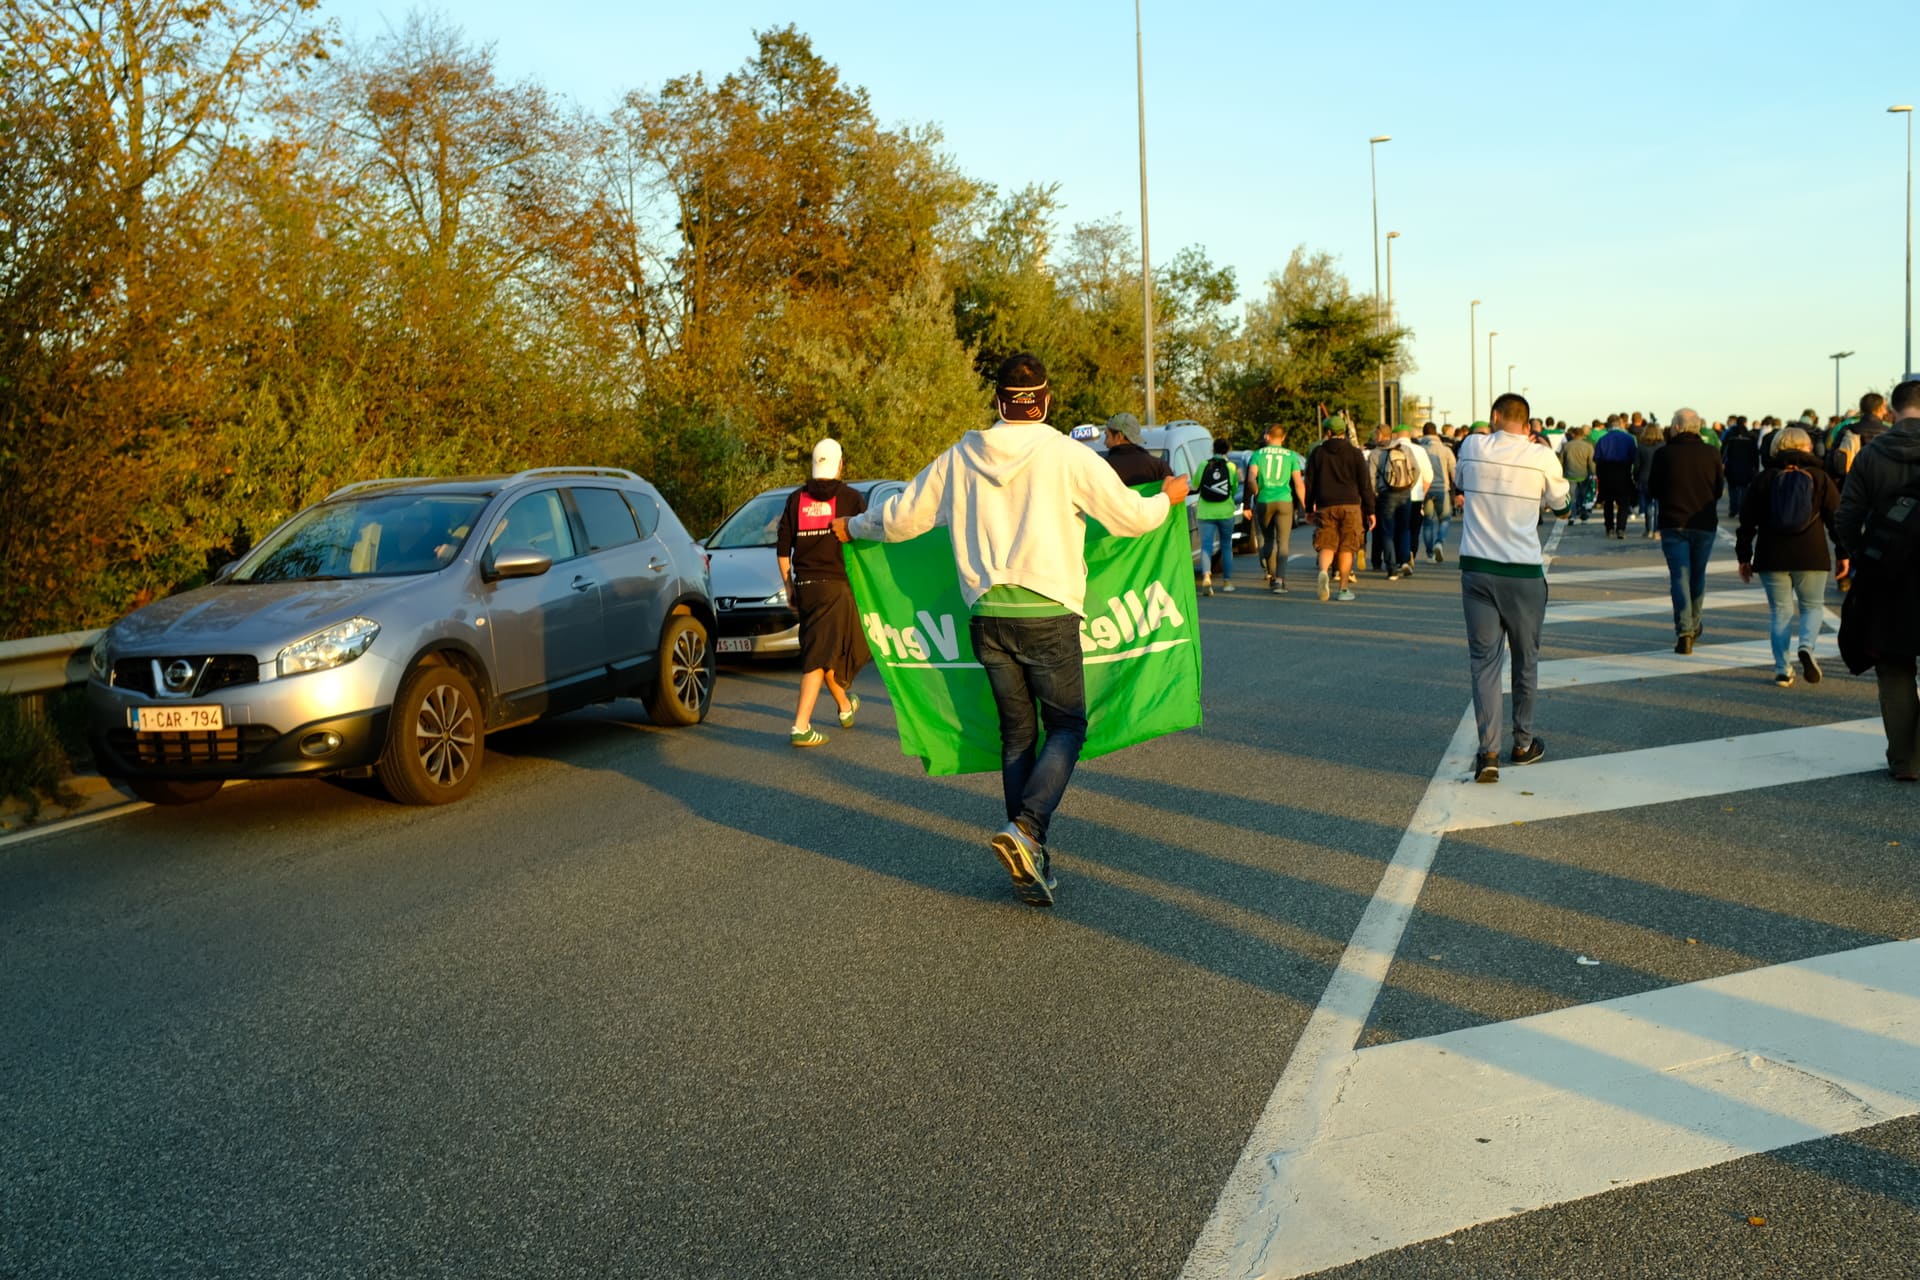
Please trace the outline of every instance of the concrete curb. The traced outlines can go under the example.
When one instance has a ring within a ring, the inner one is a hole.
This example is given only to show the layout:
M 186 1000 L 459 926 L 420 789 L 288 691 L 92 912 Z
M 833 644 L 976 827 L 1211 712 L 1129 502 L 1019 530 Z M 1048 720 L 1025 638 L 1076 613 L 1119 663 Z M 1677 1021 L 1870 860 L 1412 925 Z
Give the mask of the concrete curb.
M 27 816 L 27 806 L 21 801 L 10 799 L 0 802 L 0 848 L 9 845 L 139 808 L 149 807 L 116 788 L 100 775 L 77 775 L 66 780 L 66 785 L 80 796 L 80 803 L 71 809 L 63 809 L 56 801 L 43 801 L 39 816 L 31 821 Z

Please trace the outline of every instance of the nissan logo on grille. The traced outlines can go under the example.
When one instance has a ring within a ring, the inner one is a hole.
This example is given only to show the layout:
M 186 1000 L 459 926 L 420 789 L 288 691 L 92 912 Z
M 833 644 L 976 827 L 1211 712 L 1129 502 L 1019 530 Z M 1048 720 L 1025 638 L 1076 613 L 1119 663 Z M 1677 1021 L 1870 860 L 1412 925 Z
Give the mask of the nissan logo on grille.
M 163 672 L 164 683 L 169 690 L 178 691 L 185 691 L 192 685 L 195 673 L 193 665 L 185 659 L 175 659 L 165 666 Z

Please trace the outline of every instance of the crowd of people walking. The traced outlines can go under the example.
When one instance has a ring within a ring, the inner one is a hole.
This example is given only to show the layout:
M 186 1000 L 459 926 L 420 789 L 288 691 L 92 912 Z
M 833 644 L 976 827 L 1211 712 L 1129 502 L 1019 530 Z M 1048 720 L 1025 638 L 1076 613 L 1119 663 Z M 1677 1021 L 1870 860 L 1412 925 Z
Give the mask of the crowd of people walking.
M 1920 648 L 1920 379 L 1861 397 L 1857 412 L 1821 421 L 1811 409 L 1792 420 L 1735 416 L 1711 425 L 1690 408 L 1668 417 L 1626 412 L 1579 426 L 1535 417 L 1523 396 L 1498 397 L 1488 420 L 1468 426 L 1378 428 L 1364 447 L 1346 419 L 1328 416 L 1305 457 L 1287 450 L 1277 426 L 1242 474 L 1217 439 L 1214 475 L 1197 477 L 1206 555 L 1225 547 L 1219 590 L 1233 591 L 1231 545 L 1234 504 L 1222 495 L 1235 487 L 1252 522 L 1268 590 L 1285 594 L 1286 547 L 1296 509 L 1312 525 L 1319 600 L 1353 601 L 1362 565 L 1390 583 L 1413 576 L 1417 555 L 1443 562 L 1454 515 L 1465 521 L 1459 552 L 1476 706 L 1484 702 L 1476 778 L 1497 781 L 1501 664 L 1511 661 L 1514 707 L 1510 764 L 1538 760 L 1545 750 L 1531 732 L 1533 677 L 1547 592 L 1536 527 L 1547 514 L 1584 522 L 1598 515 L 1607 540 L 1658 539 L 1668 573 L 1676 654 L 1690 655 L 1703 634 L 1709 570 L 1727 520 L 1742 582 L 1760 581 L 1769 605 L 1772 681 L 1783 689 L 1825 678 L 1816 650 L 1831 587 L 1847 593 L 1839 649 L 1850 670 L 1877 672 L 1891 773 L 1904 781 L 1920 776 L 1920 700 L 1913 671 Z
M 1477 735 L 1473 778 L 1497 783 L 1502 759 L 1503 667 L 1510 667 L 1511 729 L 1505 763 L 1522 767 L 1546 755 L 1532 724 L 1549 585 L 1540 527 L 1547 518 L 1589 521 L 1597 507 L 1607 539 L 1658 537 L 1668 573 L 1677 654 L 1690 655 L 1702 634 L 1709 567 L 1725 518 L 1734 522 L 1739 577 L 1766 590 L 1775 684 L 1822 681 L 1816 649 L 1831 581 L 1846 588 L 1838 650 L 1852 673 L 1876 672 L 1892 777 L 1920 781 L 1920 378 L 1861 399 L 1859 413 L 1821 425 L 1810 411 L 1795 421 L 1731 419 L 1711 426 L 1689 408 L 1664 423 L 1635 412 L 1578 427 L 1534 417 L 1523 395 L 1496 397 L 1488 420 L 1470 426 L 1379 429 L 1364 449 L 1346 419 L 1326 416 L 1305 456 L 1289 448 L 1281 425 L 1240 462 L 1222 437 L 1194 476 L 1178 476 L 1144 444 L 1138 419 L 1120 413 L 1106 423 L 1104 459 L 1046 425 L 1052 400 L 1043 364 L 1023 352 L 999 370 L 994 428 L 968 433 L 880 508 L 867 512 L 840 479 L 840 447 L 826 440 L 814 451 L 808 485 L 790 498 L 780 526 L 780 566 L 801 608 L 803 680 L 793 745 L 814 745 L 809 712 L 824 689 L 847 726 L 859 711 L 850 678 L 868 660 L 832 541 L 905 539 L 945 525 L 969 608 L 972 649 L 989 676 L 1002 736 L 1005 825 L 989 841 L 1022 899 L 1050 906 L 1056 883 L 1045 840 L 1081 750 L 1088 720 L 1078 641 L 1085 581 L 1081 524 L 1089 515 L 1123 538 L 1156 529 L 1193 491 L 1208 567 L 1201 581 L 1212 595 L 1211 554 L 1221 554 L 1220 590 L 1233 591 L 1233 532 L 1239 516 L 1250 521 L 1267 590 L 1284 595 L 1294 524 L 1311 523 L 1318 600 L 1352 601 L 1363 561 L 1390 583 L 1413 576 L 1417 553 L 1444 562 L 1452 519 L 1460 517 L 1459 570 Z

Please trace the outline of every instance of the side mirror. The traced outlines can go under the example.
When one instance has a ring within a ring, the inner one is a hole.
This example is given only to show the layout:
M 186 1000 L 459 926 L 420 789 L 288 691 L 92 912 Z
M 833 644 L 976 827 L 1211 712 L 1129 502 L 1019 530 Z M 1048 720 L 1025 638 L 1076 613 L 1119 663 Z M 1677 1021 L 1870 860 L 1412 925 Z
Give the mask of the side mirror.
M 495 556 L 487 576 L 489 580 L 527 578 L 543 575 L 552 567 L 552 556 L 527 548 L 507 548 Z
M 223 582 L 232 576 L 240 563 L 240 559 L 233 559 L 224 564 L 216 571 L 212 580 L 215 583 Z

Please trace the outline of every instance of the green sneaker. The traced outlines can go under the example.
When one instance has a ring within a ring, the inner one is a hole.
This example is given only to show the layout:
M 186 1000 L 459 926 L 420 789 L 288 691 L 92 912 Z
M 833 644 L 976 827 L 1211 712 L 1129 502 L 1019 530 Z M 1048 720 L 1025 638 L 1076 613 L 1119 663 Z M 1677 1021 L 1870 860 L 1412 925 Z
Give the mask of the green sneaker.
M 856 694 L 849 693 L 849 709 L 839 714 L 839 722 L 842 727 L 849 729 L 853 727 L 860 705 L 860 700 Z
M 806 748 L 820 746 L 826 744 L 829 740 L 827 736 L 814 729 L 810 728 L 803 732 L 795 732 L 790 734 L 790 744 L 796 748 Z
M 1008 869 L 1016 895 L 1031 905 L 1051 907 L 1054 903 L 1053 891 L 1058 885 L 1050 870 L 1050 859 L 1044 847 L 1031 839 L 1016 823 L 1010 823 L 992 838 L 991 849 Z

